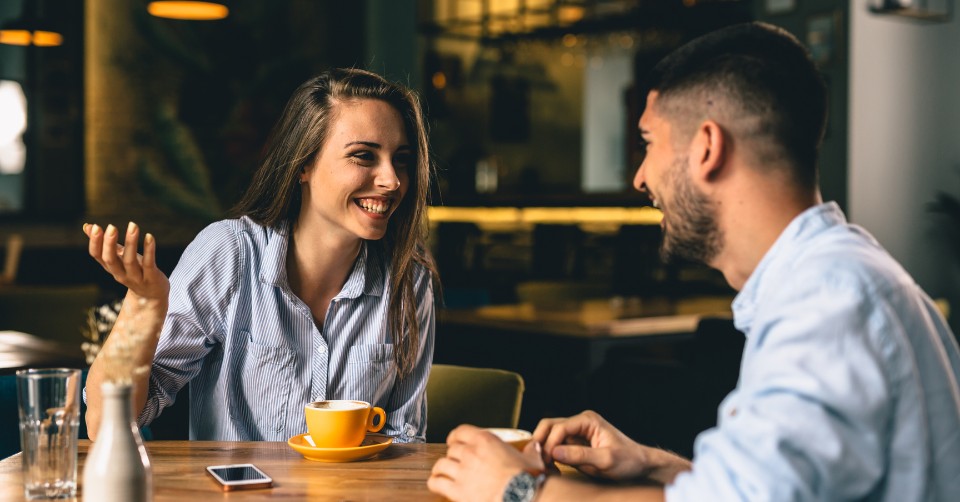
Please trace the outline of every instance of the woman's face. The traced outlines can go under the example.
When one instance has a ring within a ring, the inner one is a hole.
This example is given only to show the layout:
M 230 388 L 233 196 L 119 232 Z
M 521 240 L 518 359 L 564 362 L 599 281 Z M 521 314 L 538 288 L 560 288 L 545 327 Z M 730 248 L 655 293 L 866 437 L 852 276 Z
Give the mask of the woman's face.
M 415 152 L 408 140 L 400 113 L 388 103 L 375 99 L 354 99 L 334 105 L 335 120 L 331 123 L 327 138 L 313 164 L 307 167 L 301 177 L 303 195 L 298 223 L 304 228 L 318 227 L 322 236 L 348 240 L 357 239 L 378 240 L 385 235 L 389 219 L 401 202 L 409 186 L 410 170 L 416 169 Z

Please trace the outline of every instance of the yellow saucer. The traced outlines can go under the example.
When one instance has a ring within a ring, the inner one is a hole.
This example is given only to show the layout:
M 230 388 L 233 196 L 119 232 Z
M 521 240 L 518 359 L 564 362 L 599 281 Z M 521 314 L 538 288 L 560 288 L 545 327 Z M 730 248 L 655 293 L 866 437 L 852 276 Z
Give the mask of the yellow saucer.
M 387 448 L 393 441 L 392 437 L 381 434 L 367 434 L 360 446 L 349 448 L 322 448 L 312 447 L 305 437 L 309 434 L 301 434 L 291 437 L 288 441 L 288 445 L 309 460 L 324 462 L 349 462 L 369 458 Z

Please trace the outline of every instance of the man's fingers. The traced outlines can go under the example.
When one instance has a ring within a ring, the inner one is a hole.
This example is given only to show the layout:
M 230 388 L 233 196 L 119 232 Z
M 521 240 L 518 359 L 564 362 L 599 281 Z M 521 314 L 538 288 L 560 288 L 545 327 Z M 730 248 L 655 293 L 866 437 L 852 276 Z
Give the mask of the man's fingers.
M 492 435 L 488 432 L 478 427 L 468 424 L 464 424 L 455 428 L 448 434 L 447 441 L 448 446 L 458 443 L 474 443 L 479 436 L 485 434 Z
M 446 457 L 455 461 L 459 461 L 462 457 L 463 449 L 464 447 L 462 443 L 455 443 L 448 446 Z
M 585 446 L 561 445 L 553 449 L 553 456 L 556 460 L 566 464 L 580 468 L 582 466 L 591 466 L 602 472 L 612 467 L 612 457 L 609 450 L 604 448 L 594 448 Z
M 543 458 L 543 452 L 540 443 L 531 440 L 530 442 L 526 444 L 521 453 L 530 462 L 543 468 L 542 467 L 545 462 Z
M 541 444 L 545 442 L 554 426 L 566 419 L 549 418 L 545 418 L 540 420 L 532 435 L 534 440 Z
M 429 490 L 440 495 L 449 500 L 457 500 L 453 492 L 455 487 L 454 481 L 445 476 L 433 474 L 427 479 L 427 485 Z
M 571 436 L 575 436 L 581 434 L 581 429 L 577 421 L 577 417 L 573 417 L 555 425 L 551 429 L 547 438 L 543 443 L 544 450 L 553 455 L 553 450 L 560 445 L 566 444 Z
M 565 446 L 561 445 L 554 448 L 552 452 L 555 459 L 563 463 L 573 466 L 579 466 L 585 464 L 591 464 L 593 463 L 588 461 L 589 457 L 589 453 L 587 448 L 579 446 Z
M 597 478 L 604 477 L 600 471 L 595 467 L 588 464 L 583 464 L 585 465 L 576 466 L 577 470 L 591 477 Z
M 457 479 L 457 475 L 459 472 L 460 466 L 459 462 L 448 457 L 445 457 L 438 460 L 434 465 L 431 474 L 433 476 L 443 476 L 452 479 Z

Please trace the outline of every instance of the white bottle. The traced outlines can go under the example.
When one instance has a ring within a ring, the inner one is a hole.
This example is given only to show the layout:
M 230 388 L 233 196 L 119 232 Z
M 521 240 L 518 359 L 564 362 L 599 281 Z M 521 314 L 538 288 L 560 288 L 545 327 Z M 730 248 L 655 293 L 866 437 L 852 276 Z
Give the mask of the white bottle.
M 107 382 L 102 385 L 102 413 L 96 441 L 92 445 L 86 457 L 83 473 L 82 500 L 92 502 L 151 502 L 153 493 L 151 465 L 138 428 L 131 411 L 132 386 Z

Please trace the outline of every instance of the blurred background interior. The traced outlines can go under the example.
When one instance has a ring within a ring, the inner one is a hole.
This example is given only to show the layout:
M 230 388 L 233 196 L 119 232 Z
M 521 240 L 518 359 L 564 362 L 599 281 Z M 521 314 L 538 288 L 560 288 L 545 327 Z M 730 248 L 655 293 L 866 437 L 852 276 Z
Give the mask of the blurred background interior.
M 729 301 L 735 294 L 715 271 L 693 264 L 659 262 L 659 214 L 630 184 L 641 157 L 636 134 L 644 75 L 667 52 L 699 34 L 732 23 L 761 19 L 784 27 L 808 45 L 829 86 L 830 120 L 820 159 L 823 198 L 837 201 L 853 221 L 867 228 L 944 307 L 957 304 L 960 249 L 960 95 L 956 91 L 960 78 L 960 27 L 951 0 L 388 0 L 377 1 L 243 0 L 212 2 L 217 19 L 187 20 L 166 18 L 161 3 L 142 0 L 5 0 L 0 3 L 0 252 L 5 264 L 0 281 L 0 330 L 20 330 L 78 352 L 88 309 L 123 293 L 86 253 L 82 222 L 122 225 L 131 220 L 158 237 L 160 266 L 169 273 L 194 235 L 237 202 L 254 169 L 269 131 L 294 87 L 327 67 L 365 67 L 416 88 L 424 99 L 438 174 L 433 187 L 429 238 L 443 278 L 445 308 L 438 327 L 437 362 L 502 367 L 520 372 L 528 383 L 520 425 L 532 427 L 540 416 L 591 406 L 609 415 L 635 436 L 689 454 L 693 431 L 711 425 L 716 404 L 735 382 L 741 341 L 729 323 Z M 714 314 L 670 335 L 622 345 L 598 345 L 544 332 L 543 325 L 581 324 L 590 339 L 600 324 L 640 316 L 679 316 L 683 300 L 709 306 L 688 312 Z M 457 314 L 502 306 L 533 305 L 513 323 L 478 323 Z M 573 320 L 552 319 L 550 313 L 576 311 L 592 300 L 593 310 Z M 589 363 L 562 354 L 592 353 Z

